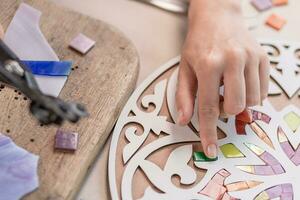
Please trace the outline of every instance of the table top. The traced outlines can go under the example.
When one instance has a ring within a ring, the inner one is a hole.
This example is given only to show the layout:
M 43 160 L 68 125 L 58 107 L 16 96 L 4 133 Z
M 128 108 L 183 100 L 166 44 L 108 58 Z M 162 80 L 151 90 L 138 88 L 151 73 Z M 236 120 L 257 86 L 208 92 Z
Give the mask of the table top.
M 141 67 L 138 80 L 138 84 L 148 76 L 153 71 L 170 59 L 180 54 L 186 31 L 186 16 L 179 14 L 170 13 L 137 1 L 121 0 L 87 0 L 83 1 L 79 0 L 51 0 L 57 3 L 93 17 L 107 22 L 117 27 L 130 38 L 135 45 L 140 56 L 140 63 Z M 300 1 L 296 0 L 290 0 L 288 6 L 274 8 L 264 13 L 259 16 L 259 26 L 251 31 L 257 38 L 264 38 L 285 40 L 292 41 L 300 41 L 300 28 L 298 25 Z M 87 177 L 84 185 L 78 195 L 78 199 L 87 200 L 109 199 L 109 189 L 107 179 L 107 164 L 110 139 L 109 139 L 103 150 L 99 154 L 98 158 Z M 264 25 L 264 21 L 270 13 L 275 13 L 284 16 L 288 21 L 286 25 L 282 30 L 278 32 Z
M 100 147 L 104 145 L 116 121 L 121 110 L 135 87 L 139 68 L 139 59 L 134 45 L 116 28 L 101 21 L 56 5 L 55 3 L 45 0 L 0 0 L 0 22 L 5 29 L 11 21 L 19 5 L 24 2 L 42 12 L 41 20 L 32 21 L 32 27 L 39 26 L 41 30 L 61 60 L 72 60 L 73 68 L 63 89 L 60 94 L 60 98 L 69 101 L 80 102 L 87 107 L 90 116 L 75 124 L 65 122 L 62 126 L 62 130 L 78 132 L 80 138 L 77 150 L 73 153 L 58 151 L 53 149 L 55 141 L 56 126 L 46 127 L 38 124 L 27 108 L 30 102 L 16 90 L 6 86 L 1 87 L 0 104 L 0 132 L 12 138 L 17 145 L 39 156 L 38 172 L 39 176 L 39 188 L 24 198 L 27 199 L 73 199 L 79 189 L 89 167 L 98 154 Z M 68 47 L 69 43 L 78 33 L 83 33 L 97 42 L 94 47 L 87 55 L 82 56 Z M 33 17 L 30 7 L 22 5 L 22 12 L 30 13 Z M 21 38 L 25 37 L 21 30 L 15 34 Z M 34 38 L 39 38 L 39 34 L 34 34 Z M 53 79 L 48 77 L 48 81 Z

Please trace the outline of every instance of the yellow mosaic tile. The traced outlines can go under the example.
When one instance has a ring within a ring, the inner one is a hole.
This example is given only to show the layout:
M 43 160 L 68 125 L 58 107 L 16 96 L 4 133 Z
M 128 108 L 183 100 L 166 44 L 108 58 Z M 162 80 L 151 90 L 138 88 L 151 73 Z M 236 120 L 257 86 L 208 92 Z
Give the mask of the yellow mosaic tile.
M 284 116 L 284 120 L 292 131 L 295 132 L 297 132 L 295 131 L 299 128 L 300 124 L 300 116 L 298 115 L 294 112 L 292 112 L 288 113 L 288 114 Z
M 288 139 L 285 134 L 281 128 L 279 128 L 278 131 L 278 139 L 280 143 L 287 142 L 288 140 Z
M 270 199 L 267 193 L 265 192 L 263 192 L 259 194 L 255 199 L 256 200 L 269 200 Z
M 249 143 L 245 143 L 248 147 L 249 148 L 257 155 L 259 156 L 260 155 L 264 153 L 264 150 L 263 150 L 257 146 L 253 144 Z
M 244 153 L 243 155 L 240 150 L 233 144 L 231 143 L 227 143 L 229 144 L 225 144 L 221 146 L 220 147 L 220 148 L 225 157 L 230 158 L 237 158 L 244 157 Z
M 253 175 L 254 171 L 254 167 L 252 166 L 236 166 L 237 168 L 245 172 L 252 173 Z

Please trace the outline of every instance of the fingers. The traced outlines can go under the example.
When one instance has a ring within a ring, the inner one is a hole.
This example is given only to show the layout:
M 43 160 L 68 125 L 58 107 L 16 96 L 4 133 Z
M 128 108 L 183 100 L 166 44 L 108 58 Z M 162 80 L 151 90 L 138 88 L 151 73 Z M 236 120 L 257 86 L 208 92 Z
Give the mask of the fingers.
M 243 111 L 245 107 L 246 98 L 245 85 L 244 68 L 245 70 L 245 56 L 242 52 L 238 50 L 233 50 L 228 56 L 227 62 L 227 66 L 224 72 L 224 109 L 226 113 L 231 115 L 235 115 Z
M 221 76 L 221 72 L 217 69 L 216 65 L 219 63 L 212 63 L 205 65 L 208 69 L 201 72 L 197 74 L 198 79 L 198 83 L 199 107 L 198 111 L 199 119 L 200 136 L 204 152 L 210 158 L 215 158 L 217 155 L 217 122 L 219 115 L 219 89 Z
M 193 114 L 194 109 L 194 105 L 197 88 L 197 80 L 195 75 L 191 68 L 189 67 L 187 62 L 183 59 L 182 59 L 180 64 L 178 77 L 178 81 L 176 95 L 176 104 L 178 113 L 178 117 L 177 122 L 181 125 L 185 125 L 189 123 Z
M 270 62 L 266 54 L 264 53 L 263 53 L 260 59 L 259 70 L 260 83 L 261 101 L 262 101 L 266 98 L 268 94 L 269 84 L 270 66 Z
M 259 58 L 257 57 L 255 53 L 248 53 L 247 63 L 245 69 L 245 73 L 246 93 L 246 105 L 249 106 L 254 106 L 260 104 L 261 100 L 260 84 L 259 67 Z

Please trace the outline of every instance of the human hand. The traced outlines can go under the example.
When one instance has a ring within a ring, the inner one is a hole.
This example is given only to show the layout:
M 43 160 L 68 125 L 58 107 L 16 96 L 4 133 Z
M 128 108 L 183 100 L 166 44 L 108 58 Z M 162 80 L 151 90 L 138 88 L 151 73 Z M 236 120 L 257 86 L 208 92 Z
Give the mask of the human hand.
M 267 97 L 269 76 L 269 61 L 266 54 L 255 39 L 251 35 L 247 28 L 244 24 L 240 6 L 240 1 L 232 0 L 191 0 L 189 14 L 189 29 L 183 49 L 179 72 L 176 96 L 177 108 L 179 114 L 177 121 L 182 125 L 188 124 L 193 114 L 196 93 L 198 92 L 198 111 L 201 141 L 205 153 L 208 157 L 213 158 L 217 156 L 217 122 L 220 111 L 219 106 L 219 88 L 220 84 L 224 83 L 224 113 L 231 115 L 235 115 L 242 112 L 246 107 L 260 104 L 262 100 Z

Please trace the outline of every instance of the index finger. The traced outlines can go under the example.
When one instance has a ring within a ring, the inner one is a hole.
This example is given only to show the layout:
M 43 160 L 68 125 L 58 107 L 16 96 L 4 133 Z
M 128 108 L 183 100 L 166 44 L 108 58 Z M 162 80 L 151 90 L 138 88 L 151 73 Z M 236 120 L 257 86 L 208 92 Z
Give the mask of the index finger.
M 219 75 L 215 72 L 213 73 L 209 72 L 208 74 L 204 74 L 198 77 L 198 85 L 199 105 L 198 109 L 199 121 L 199 126 L 200 136 L 203 148 L 205 153 L 207 157 L 212 158 L 217 158 L 217 122 L 219 114 L 219 88 L 221 76 L 219 73 Z

